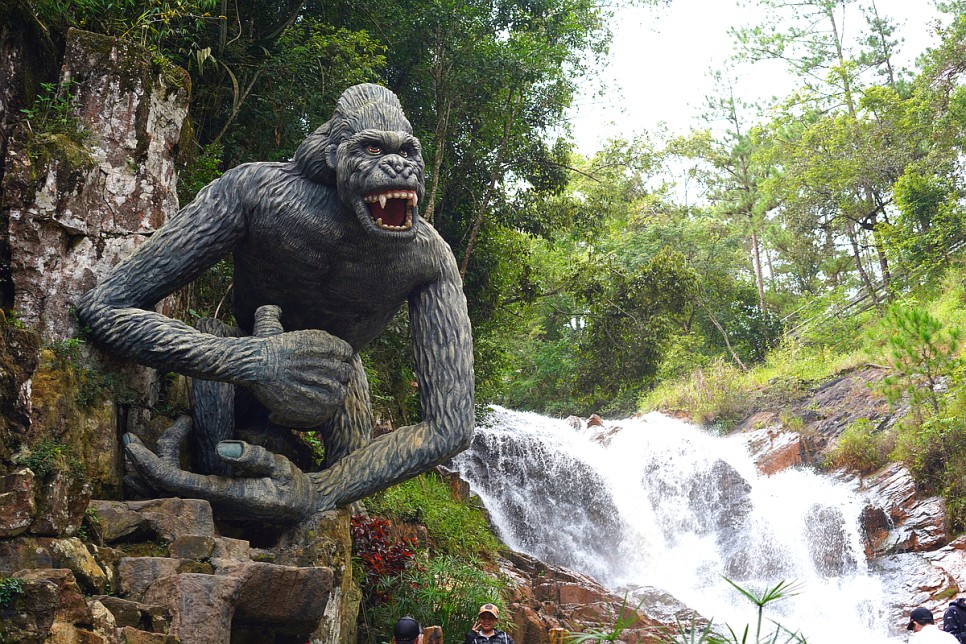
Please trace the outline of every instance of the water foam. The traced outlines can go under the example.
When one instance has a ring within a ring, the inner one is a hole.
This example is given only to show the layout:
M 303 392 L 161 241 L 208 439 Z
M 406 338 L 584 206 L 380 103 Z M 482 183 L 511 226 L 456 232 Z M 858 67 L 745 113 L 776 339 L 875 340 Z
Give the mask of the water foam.
M 486 422 L 477 429 L 472 447 L 453 462 L 484 502 L 503 539 L 510 547 L 587 574 L 613 589 L 645 585 L 663 588 L 703 615 L 736 628 L 755 622 L 755 608 L 725 581 L 725 576 L 755 592 L 783 581 L 795 583 L 798 593 L 770 606 L 766 614 L 791 629 L 801 631 L 812 644 L 848 641 L 872 644 L 899 641 L 891 638 L 882 584 L 866 563 L 857 521 L 863 504 L 851 486 L 807 470 L 787 470 L 772 476 L 759 475 L 742 436 L 719 437 L 660 414 L 608 423 L 606 427 L 582 428 L 563 420 L 494 407 Z

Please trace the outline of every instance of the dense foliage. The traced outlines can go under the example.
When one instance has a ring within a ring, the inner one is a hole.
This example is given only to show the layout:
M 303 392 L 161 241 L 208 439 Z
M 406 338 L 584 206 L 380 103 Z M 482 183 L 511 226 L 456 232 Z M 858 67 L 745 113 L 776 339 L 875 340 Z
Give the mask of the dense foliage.
M 352 524 L 354 547 L 363 577 L 362 635 L 365 641 L 381 642 L 400 615 L 411 615 L 424 626 L 440 625 L 447 642 L 459 643 L 475 621 L 479 606 L 492 601 L 506 607 L 507 584 L 491 563 L 500 548 L 481 509 L 454 499 L 448 484 L 434 473 L 428 473 L 379 493 L 366 502 L 371 517 L 354 516 Z M 422 535 L 420 540 L 413 536 L 414 531 Z

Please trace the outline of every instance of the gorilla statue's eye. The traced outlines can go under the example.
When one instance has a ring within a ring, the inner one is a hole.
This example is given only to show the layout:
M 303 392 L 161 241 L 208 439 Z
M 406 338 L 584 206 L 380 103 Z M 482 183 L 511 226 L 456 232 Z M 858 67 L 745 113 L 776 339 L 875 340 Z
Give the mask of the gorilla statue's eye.
M 400 157 L 401 156 L 405 158 L 409 156 L 409 151 L 406 149 L 400 149 L 398 153 Z
M 367 152 L 373 155 L 377 155 L 382 153 L 382 148 L 373 144 L 371 144 L 366 147 Z

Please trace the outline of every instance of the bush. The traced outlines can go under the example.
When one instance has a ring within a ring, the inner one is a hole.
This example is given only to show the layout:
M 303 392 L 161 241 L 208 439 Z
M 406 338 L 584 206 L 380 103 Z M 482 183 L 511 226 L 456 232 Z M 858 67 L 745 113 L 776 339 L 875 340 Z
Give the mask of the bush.
M 916 306 L 895 305 L 890 308 L 886 321 L 889 353 L 894 372 L 883 381 L 885 394 L 892 403 L 907 398 L 914 413 L 921 419 L 925 408 L 934 415 L 940 415 L 943 405 L 942 386 L 950 374 L 956 373 L 962 368 L 963 359 L 957 355 L 962 334 L 957 326 L 945 328 L 941 322 L 927 311 Z
M 466 558 L 490 558 L 502 548 L 490 531 L 489 524 L 482 510 L 464 504 L 454 499 L 447 483 L 434 473 L 428 473 L 394 486 L 375 495 L 366 500 L 366 505 L 372 512 L 406 522 L 421 523 L 425 525 L 432 545 L 438 552 Z
M 888 456 L 895 444 L 894 437 L 889 433 L 878 431 L 876 425 L 868 419 L 857 419 L 848 426 L 839 438 L 837 443 L 830 455 L 828 465 L 834 468 L 844 468 L 858 471 L 864 474 L 869 473 L 885 465 L 888 461 Z
M 748 415 L 751 410 L 752 398 L 746 374 L 728 362 L 718 359 L 705 368 L 695 370 L 689 378 L 659 388 L 642 397 L 639 406 L 644 409 L 653 409 L 658 405 L 660 410 L 672 410 L 681 409 L 689 412 L 694 422 L 699 424 L 712 423 L 727 425 Z
M 0 607 L 6 607 L 11 605 L 18 597 L 24 593 L 21 580 L 14 578 L 0 577 Z
M 83 463 L 70 453 L 69 447 L 52 439 L 43 439 L 30 447 L 25 453 L 18 458 L 18 463 L 31 469 L 38 478 L 43 479 L 55 472 L 65 471 L 82 480 L 86 475 L 85 467 Z
M 391 535 L 391 522 L 381 517 L 370 518 L 360 515 L 353 515 L 351 522 L 351 531 L 353 542 L 353 554 L 358 558 L 363 574 L 362 584 L 364 591 L 366 604 L 374 605 L 389 600 L 388 590 L 382 586 L 385 579 L 394 579 L 413 564 L 415 543 L 413 539 L 396 539 Z

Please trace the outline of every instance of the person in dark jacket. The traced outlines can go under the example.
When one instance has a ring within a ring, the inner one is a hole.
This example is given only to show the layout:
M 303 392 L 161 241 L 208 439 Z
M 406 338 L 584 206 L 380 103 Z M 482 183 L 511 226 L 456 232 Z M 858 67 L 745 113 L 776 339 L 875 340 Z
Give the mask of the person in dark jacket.
M 468 633 L 463 644 L 514 644 L 513 639 L 505 632 L 496 628 L 496 626 L 499 616 L 499 610 L 494 604 L 488 603 L 481 606 L 478 615 L 478 621 Z
M 944 631 L 953 635 L 957 638 L 961 644 L 966 644 L 966 598 L 958 598 L 951 603 L 944 613 L 942 627 Z

